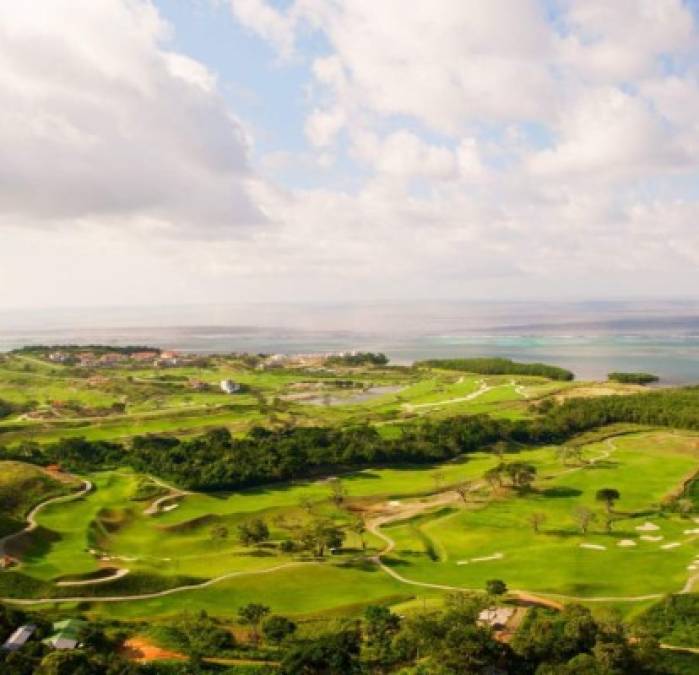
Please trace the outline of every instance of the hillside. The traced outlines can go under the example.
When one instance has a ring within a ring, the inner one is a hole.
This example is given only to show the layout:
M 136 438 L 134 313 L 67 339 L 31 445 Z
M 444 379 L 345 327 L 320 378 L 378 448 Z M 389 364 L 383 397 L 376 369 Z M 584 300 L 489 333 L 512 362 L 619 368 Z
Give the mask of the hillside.
M 13 461 L 0 461 L 0 536 L 3 536 L 21 528 L 26 514 L 33 506 L 46 499 L 66 493 L 70 491 L 72 481 L 58 480 L 39 467 L 21 462 Z

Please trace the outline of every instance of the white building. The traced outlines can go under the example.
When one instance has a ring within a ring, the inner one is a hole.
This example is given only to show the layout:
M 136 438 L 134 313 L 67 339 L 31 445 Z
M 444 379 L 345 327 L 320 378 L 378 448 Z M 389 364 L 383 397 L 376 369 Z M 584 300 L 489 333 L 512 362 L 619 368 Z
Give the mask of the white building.
M 19 649 L 24 645 L 34 632 L 37 629 L 35 625 L 30 624 L 28 625 L 23 625 L 15 630 L 2 646 L 2 648 L 8 651 L 15 651 Z
M 228 379 L 220 381 L 220 387 L 223 392 L 228 394 L 232 394 L 238 392 L 241 388 L 240 384 Z

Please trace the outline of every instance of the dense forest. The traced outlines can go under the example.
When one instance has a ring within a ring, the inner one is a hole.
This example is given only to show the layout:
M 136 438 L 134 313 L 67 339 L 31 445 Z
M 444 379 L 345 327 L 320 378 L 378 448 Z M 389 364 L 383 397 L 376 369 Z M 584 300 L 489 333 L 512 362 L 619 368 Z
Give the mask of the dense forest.
M 482 358 L 454 359 L 434 359 L 416 362 L 414 366 L 419 367 L 437 368 L 489 375 L 511 375 L 540 376 L 559 381 L 570 381 L 574 379 L 574 374 L 566 369 L 541 363 L 520 363 L 505 358 L 486 357 Z
M 244 438 L 233 438 L 226 429 L 216 429 L 196 437 L 184 439 L 161 435 L 138 436 L 129 444 L 71 438 L 43 447 L 28 443 L 12 449 L 0 450 L 0 458 L 25 460 L 42 464 L 58 463 L 73 471 L 85 471 L 127 464 L 139 471 L 154 474 L 191 489 L 222 490 L 306 477 L 341 468 L 438 462 L 481 449 L 497 442 L 534 444 L 559 443 L 583 431 L 620 422 L 693 429 L 699 429 L 699 386 L 641 394 L 590 399 L 572 399 L 531 420 L 496 419 L 483 415 L 453 417 L 443 420 L 406 423 L 399 438 L 384 438 L 370 425 L 343 428 L 325 427 L 292 427 L 279 430 L 255 428 Z

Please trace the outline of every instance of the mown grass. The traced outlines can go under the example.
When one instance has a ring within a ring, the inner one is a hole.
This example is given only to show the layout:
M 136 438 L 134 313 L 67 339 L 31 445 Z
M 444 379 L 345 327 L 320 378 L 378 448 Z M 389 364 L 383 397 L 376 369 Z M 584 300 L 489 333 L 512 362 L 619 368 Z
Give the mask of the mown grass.
M 0 461 L 0 503 L 2 507 L 0 514 L 0 537 L 7 535 L 20 529 L 25 526 L 24 518 L 34 505 L 49 498 L 68 493 L 76 484 L 69 482 L 60 482 L 50 476 L 44 471 L 35 466 L 20 462 L 8 461 Z
M 387 530 L 397 543 L 393 564 L 398 572 L 412 579 L 480 589 L 488 578 L 502 578 L 513 588 L 578 596 L 631 596 L 678 591 L 691 573 L 686 569 L 699 554 L 699 537 L 684 532 L 698 527 L 692 520 L 659 511 L 663 500 L 683 478 L 698 467 L 692 440 L 662 432 L 626 436 L 616 440 L 617 449 L 607 461 L 601 461 L 592 467 L 555 476 L 550 466 L 531 458 L 543 479 L 538 481 L 536 491 L 520 496 L 509 494 L 464 510 L 455 517 L 437 518 L 420 526 L 438 549 L 446 551 L 447 561 L 437 563 L 424 553 L 421 539 L 415 536 L 413 525 L 398 525 Z M 612 534 L 605 533 L 601 505 L 595 501 L 595 492 L 602 487 L 616 487 L 623 495 L 616 507 Z M 574 519 L 574 510 L 581 506 L 596 512 L 598 519 L 586 536 L 582 535 Z M 650 520 L 659 526 L 660 542 L 642 541 L 637 527 Z M 535 534 L 529 520 L 533 513 L 543 513 L 547 517 L 540 534 Z M 588 456 L 600 455 L 608 445 L 601 443 L 585 447 Z M 625 539 L 635 541 L 634 547 L 619 547 L 618 542 Z M 604 546 L 604 550 L 581 548 L 582 543 Z M 677 548 L 663 549 L 663 544 L 680 542 Z M 478 561 L 498 554 L 501 558 Z

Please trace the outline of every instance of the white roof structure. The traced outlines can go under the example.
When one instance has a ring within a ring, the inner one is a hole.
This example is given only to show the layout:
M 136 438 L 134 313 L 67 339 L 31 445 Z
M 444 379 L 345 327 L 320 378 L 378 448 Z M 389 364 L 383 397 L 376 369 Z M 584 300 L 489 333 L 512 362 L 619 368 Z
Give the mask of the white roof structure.
M 78 645 L 78 640 L 72 638 L 66 637 L 58 636 L 47 640 L 47 643 L 55 649 L 75 649 Z
M 21 626 L 15 630 L 2 646 L 2 648 L 8 651 L 15 651 L 25 644 L 26 642 L 36 629 L 36 625 L 31 624 Z
M 478 617 L 479 622 L 495 627 L 496 626 L 504 626 L 514 613 L 514 608 L 508 607 L 493 607 L 482 610 L 479 614 Z
M 229 394 L 237 392 L 240 388 L 240 384 L 228 379 L 220 381 L 220 387 L 222 391 Z

